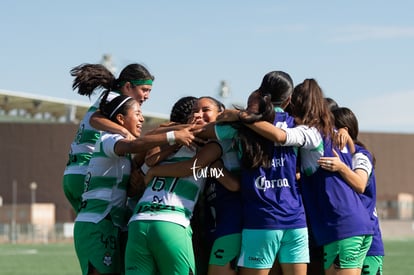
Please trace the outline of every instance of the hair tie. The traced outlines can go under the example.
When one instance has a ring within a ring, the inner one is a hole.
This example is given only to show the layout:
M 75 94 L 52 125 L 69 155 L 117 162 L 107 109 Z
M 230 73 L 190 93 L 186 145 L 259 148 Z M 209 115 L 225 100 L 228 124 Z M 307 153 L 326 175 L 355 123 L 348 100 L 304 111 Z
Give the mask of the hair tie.
M 128 96 L 129 97 L 127 97 L 122 101 L 117 106 L 111 113 L 109 117 L 111 119 L 112 117 L 121 106 L 123 106 L 124 103 L 125 105 L 125 101 L 126 103 L 129 99 L 133 99 L 132 98 Z
M 270 96 L 271 98 L 271 93 L 267 91 L 263 91 L 259 89 L 259 92 L 260 96 L 265 97 L 266 96 Z

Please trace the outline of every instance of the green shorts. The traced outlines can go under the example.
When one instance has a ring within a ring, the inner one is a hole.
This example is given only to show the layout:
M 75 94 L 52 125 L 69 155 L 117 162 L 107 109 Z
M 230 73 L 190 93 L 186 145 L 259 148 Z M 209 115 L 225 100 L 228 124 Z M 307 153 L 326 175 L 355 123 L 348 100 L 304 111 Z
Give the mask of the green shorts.
M 153 274 L 168 275 L 195 274 L 195 263 L 192 242 L 192 230 L 190 226 L 186 227 L 172 222 L 152 220 L 139 220 L 130 222 L 128 229 L 128 238 L 125 257 L 125 265 L 126 275 L 149 275 Z
M 121 247 L 119 233 L 120 235 L 120 229 L 113 225 L 112 221 L 105 219 L 96 224 L 91 222 L 75 222 L 74 229 L 74 242 L 76 251 L 83 275 L 87 275 L 90 270 L 90 265 L 94 267 L 100 274 L 113 273 L 120 273 L 122 270 Z
M 324 246 L 324 270 L 328 269 L 333 263 L 336 268 L 342 269 L 347 268 L 362 268 L 365 257 L 367 252 L 370 247 L 372 240 L 372 235 L 366 235 L 362 236 L 357 236 L 351 237 L 330 243 Z
M 372 275 L 381 275 L 384 273 L 382 272 L 383 266 L 383 256 L 366 256 L 365 260 L 364 260 L 361 274 Z
M 238 262 L 238 266 L 249 268 L 264 269 L 271 269 L 277 256 L 278 256 L 279 262 L 285 264 L 309 263 L 308 231 L 306 227 L 304 228 L 277 230 L 259 229 L 243 229 L 242 234 L 242 245 L 240 255 Z
M 82 199 L 82 195 L 84 191 L 84 185 L 85 175 L 81 174 L 68 174 L 63 176 L 63 190 L 66 197 L 72 206 L 76 214 L 78 213 L 81 205 Z
M 229 263 L 233 261 L 237 261 L 240 252 L 241 244 L 241 236 L 240 232 L 235 234 L 232 234 L 220 237 L 221 238 L 216 239 L 211 250 L 209 264 L 212 265 L 224 266 Z

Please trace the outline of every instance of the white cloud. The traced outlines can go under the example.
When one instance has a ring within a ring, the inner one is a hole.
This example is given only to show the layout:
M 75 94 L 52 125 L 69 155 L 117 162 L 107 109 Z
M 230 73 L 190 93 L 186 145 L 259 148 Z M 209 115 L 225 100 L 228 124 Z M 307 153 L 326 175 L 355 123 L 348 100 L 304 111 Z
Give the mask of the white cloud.
M 337 29 L 331 39 L 334 42 L 350 42 L 368 40 L 390 39 L 401 38 L 414 38 L 414 27 L 400 27 L 380 26 L 358 25 L 353 25 L 351 26 L 345 27 Z

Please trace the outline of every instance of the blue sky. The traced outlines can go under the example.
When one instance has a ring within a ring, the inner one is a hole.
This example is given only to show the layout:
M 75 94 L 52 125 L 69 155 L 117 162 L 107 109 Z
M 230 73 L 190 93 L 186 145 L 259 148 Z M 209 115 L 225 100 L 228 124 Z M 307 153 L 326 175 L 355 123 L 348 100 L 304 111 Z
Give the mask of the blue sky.
M 358 116 L 361 132 L 385 132 L 414 133 L 414 22 L 412 1 L 269 1 L 215 1 L 142 1 L 134 0 L 116 1 L 98 0 L 44 1 L 2 1 L 0 8 L 0 89 L 30 93 L 74 100 L 89 101 L 71 89 L 72 79 L 69 73 L 71 68 L 82 63 L 100 63 L 103 54 L 111 54 L 118 70 L 131 63 L 137 62 L 145 65 L 156 76 L 150 100 L 143 105 L 143 111 L 168 114 L 174 102 L 182 96 L 190 95 L 199 96 L 208 95 L 217 97 L 221 80 L 227 80 L 231 93 L 230 98 L 223 100 L 226 104 L 233 103 L 244 104 L 249 93 L 258 87 L 264 74 L 273 70 L 283 70 L 289 73 L 297 85 L 306 78 L 315 78 L 323 89 L 326 96 L 334 98 L 340 105 L 351 108 Z

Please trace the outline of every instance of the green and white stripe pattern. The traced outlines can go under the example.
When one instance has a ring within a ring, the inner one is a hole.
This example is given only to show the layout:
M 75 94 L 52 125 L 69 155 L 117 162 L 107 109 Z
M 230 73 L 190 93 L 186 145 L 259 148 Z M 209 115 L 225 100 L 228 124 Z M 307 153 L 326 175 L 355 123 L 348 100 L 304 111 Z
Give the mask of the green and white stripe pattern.
M 114 147 L 117 141 L 125 138 L 120 135 L 108 133 L 104 132 L 98 141 L 87 170 L 87 175 L 85 181 L 85 189 L 82 198 L 82 207 L 75 221 L 93 222 L 96 223 L 109 216 L 115 225 L 121 227 L 125 227 L 129 218 L 126 203 L 127 196 L 126 189 L 131 170 L 131 159 L 130 155 L 126 156 L 118 156 L 114 151 Z
M 64 172 L 65 175 L 72 174 L 80 174 L 85 175 L 89 161 L 91 158 L 96 142 L 99 138 L 102 132 L 92 127 L 89 122 L 90 118 L 95 111 L 99 109 L 99 105 L 102 97 L 99 97 L 94 104 L 90 107 L 80 123 L 75 138 L 71 144 L 70 148 L 69 159 L 66 168 Z M 108 102 L 120 94 L 117 92 L 110 92 L 108 96 Z
M 199 195 L 205 184 L 205 178 L 195 178 L 192 174 L 191 176 L 178 178 L 168 177 L 155 177 L 148 185 L 142 197 L 135 208 L 134 213 L 129 221 L 144 220 L 158 220 L 167 221 L 179 224 L 185 227 L 189 226 L 193 211 Z M 163 163 L 173 163 L 190 159 L 197 153 L 193 149 L 183 146 L 179 151 Z

